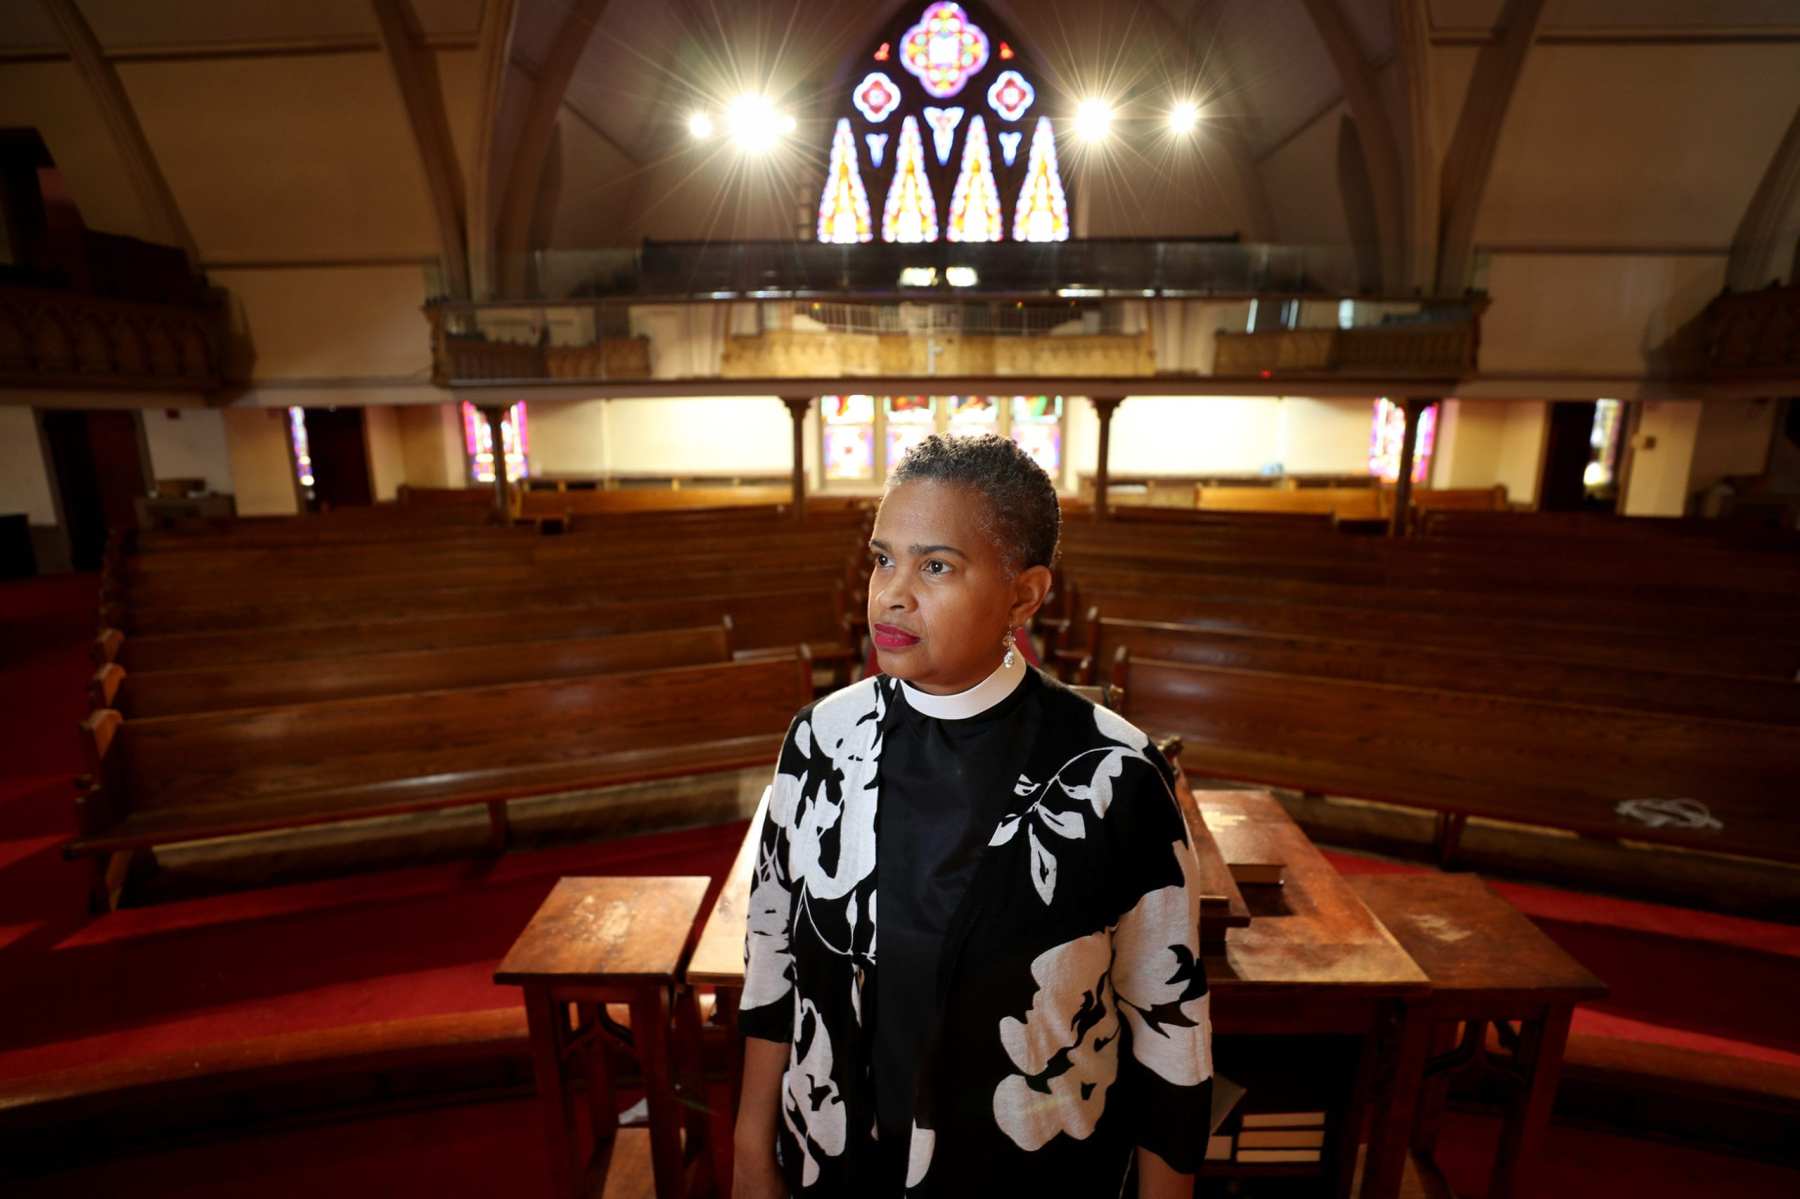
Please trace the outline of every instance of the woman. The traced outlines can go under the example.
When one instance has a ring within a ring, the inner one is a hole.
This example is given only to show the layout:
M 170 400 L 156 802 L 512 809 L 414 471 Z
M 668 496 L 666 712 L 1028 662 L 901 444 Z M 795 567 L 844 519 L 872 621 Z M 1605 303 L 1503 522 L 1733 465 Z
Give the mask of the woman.
M 868 613 L 882 671 L 802 709 L 789 730 L 770 789 L 752 886 L 740 1026 L 747 1039 L 736 1139 L 736 1195 L 965 1195 L 1001 1183 L 1021 1195 L 1115 1196 L 1135 1159 L 1139 1196 L 1187 1195 L 1207 1139 L 1211 1073 L 1208 995 L 1198 956 L 1198 895 L 1194 864 L 1168 766 L 1140 730 L 1027 667 L 1011 643 L 1048 593 L 1061 520 L 1050 478 L 1010 440 L 987 438 L 927 438 L 895 470 L 874 527 Z

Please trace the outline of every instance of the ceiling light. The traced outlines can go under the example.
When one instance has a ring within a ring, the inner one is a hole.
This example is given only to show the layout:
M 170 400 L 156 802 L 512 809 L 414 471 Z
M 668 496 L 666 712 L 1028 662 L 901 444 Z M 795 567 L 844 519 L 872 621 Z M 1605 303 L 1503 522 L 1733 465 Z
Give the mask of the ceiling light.
M 711 116 L 701 111 L 696 111 L 687 118 L 687 129 L 693 139 L 698 140 L 705 140 L 711 138 L 716 130 Z
M 1074 119 L 1076 131 L 1083 140 L 1093 142 L 1101 141 L 1108 135 L 1113 117 L 1112 109 L 1103 99 L 1091 98 L 1080 102 Z
M 1199 106 L 1189 100 L 1180 100 L 1172 107 L 1168 115 L 1168 127 L 1174 134 L 1183 135 L 1191 133 L 1198 124 L 1200 113 Z
M 978 271 L 973 266 L 948 266 L 944 273 L 946 282 L 952 287 L 963 288 L 975 286 L 979 281 Z
M 783 127 L 783 121 L 776 112 L 773 103 L 765 96 L 748 93 L 735 98 L 727 108 L 725 116 L 728 133 L 743 151 L 757 153 L 767 151 L 774 146 Z

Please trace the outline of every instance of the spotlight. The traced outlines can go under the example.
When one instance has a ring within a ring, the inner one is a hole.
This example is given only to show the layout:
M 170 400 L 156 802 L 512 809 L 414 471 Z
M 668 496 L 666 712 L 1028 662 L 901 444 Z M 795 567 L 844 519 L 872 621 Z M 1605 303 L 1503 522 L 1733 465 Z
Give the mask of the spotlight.
M 706 140 L 712 137 L 715 131 L 713 119 L 706 113 L 699 110 L 690 115 L 687 121 L 687 129 L 693 139 L 698 140 Z
M 1112 109 L 1105 101 L 1097 98 L 1091 98 L 1081 102 L 1078 106 L 1075 117 L 1076 132 L 1084 141 L 1093 142 L 1101 141 L 1108 135 L 1113 117 Z
M 1168 115 L 1168 124 L 1170 131 L 1181 136 L 1191 133 L 1198 124 L 1200 113 L 1199 107 L 1191 100 L 1180 100 L 1172 107 Z
M 727 131 L 744 152 L 761 153 L 773 148 L 781 133 L 792 129 L 791 117 L 785 118 L 776 112 L 773 104 L 766 96 L 748 93 L 735 98 L 727 108 L 725 115 Z

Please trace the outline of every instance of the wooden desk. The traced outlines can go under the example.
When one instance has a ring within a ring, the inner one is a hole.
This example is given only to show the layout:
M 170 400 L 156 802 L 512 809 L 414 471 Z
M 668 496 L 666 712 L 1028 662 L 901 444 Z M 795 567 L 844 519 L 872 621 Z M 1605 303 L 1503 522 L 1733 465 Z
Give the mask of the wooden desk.
M 1263 825 L 1262 838 L 1277 845 L 1287 881 L 1280 887 L 1243 887 L 1253 922 L 1230 933 L 1222 950 L 1205 954 L 1215 1037 L 1259 1036 L 1277 1038 L 1326 1035 L 1358 1038 L 1362 1044 L 1346 1117 L 1328 1130 L 1323 1165 L 1330 1195 L 1349 1196 L 1356 1164 L 1360 1116 L 1374 1094 L 1390 1093 L 1373 1120 L 1369 1167 L 1361 1183 L 1363 1199 L 1390 1199 L 1399 1193 L 1406 1137 L 1412 1123 L 1413 1096 L 1384 1087 L 1381 1066 L 1424 1062 L 1427 1032 L 1408 1012 L 1427 995 L 1427 976 L 1272 797 L 1262 791 L 1200 791 L 1195 794 L 1201 817 L 1214 829 L 1250 820 Z M 1233 1167 L 1214 1161 L 1202 1174 L 1273 1172 L 1275 1167 Z
M 1607 986 L 1562 950 L 1525 917 L 1473 874 L 1355 876 L 1351 887 L 1385 923 L 1429 977 L 1432 996 L 1412 1013 L 1431 1028 L 1429 1039 L 1438 1054 L 1428 1062 L 1408 1063 L 1409 1074 L 1395 1076 L 1394 1090 L 1422 1095 L 1411 1145 L 1427 1165 L 1433 1152 L 1449 1074 L 1484 1057 L 1487 1024 L 1494 1024 L 1503 1042 L 1513 1043 L 1511 1068 L 1505 1071 L 1518 1088 L 1507 1107 L 1488 1195 L 1493 1199 L 1532 1195 L 1535 1166 L 1556 1089 L 1573 1006 L 1605 995 Z M 1464 1024 L 1461 1046 L 1453 1049 L 1456 1023 Z M 1511 1033 L 1509 1021 L 1518 1021 L 1518 1033 Z
M 698 1013 L 691 990 L 678 985 L 709 880 L 703 877 L 600 877 L 560 879 L 495 973 L 496 983 L 522 986 L 555 1195 L 592 1196 L 604 1188 L 618 1133 L 618 1113 L 606 1057 L 610 1045 L 626 1046 L 639 1058 L 648 1111 L 656 1199 L 680 1199 L 709 1182 L 704 1096 L 700 1093 Z M 571 1083 L 585 1073 L 593 1153 L 580 1154 Z M 630 1029 L 623 1029 L 606 1016 L 607 1003 L 625 1004 L 630 1011 Z M 700 1167 L 690 1188 L 689 1165 Z M 681 1090 L 695 1098 L 684 1109 Z

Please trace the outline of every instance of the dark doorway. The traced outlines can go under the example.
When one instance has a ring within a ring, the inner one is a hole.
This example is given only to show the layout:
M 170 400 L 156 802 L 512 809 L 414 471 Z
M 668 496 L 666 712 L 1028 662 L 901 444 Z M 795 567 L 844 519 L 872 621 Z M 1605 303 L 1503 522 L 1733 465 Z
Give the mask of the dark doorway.
M 42 424 L 48 444 L 64 521 L 70 543 L 71 565 L 78 571 L 97 570 L 101 566 L 109 529 L 136 526 L 135 500 L 148 494 L 149 482 L 142 455 L 142 445 L 137 413 L 122 411 L 55 411 L 42 413 Z
M 360 408 L 308 409 L 304 413 L 314 481 L 309 507 L 315 511 L 328 511 L 345 507 L 370 506 L 373 500 L 365 432 L 364 412 Z
M 1585 474 L 1592 455 L 1591 443 L 1596 405 L 1592 402 L 1555 402 L 1549 406 L 1549 426 L 1540 496 L 1540 509 L 1547 511 L 1579 511 L 1589 508 Z

